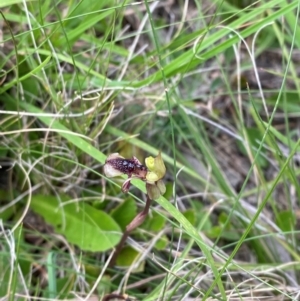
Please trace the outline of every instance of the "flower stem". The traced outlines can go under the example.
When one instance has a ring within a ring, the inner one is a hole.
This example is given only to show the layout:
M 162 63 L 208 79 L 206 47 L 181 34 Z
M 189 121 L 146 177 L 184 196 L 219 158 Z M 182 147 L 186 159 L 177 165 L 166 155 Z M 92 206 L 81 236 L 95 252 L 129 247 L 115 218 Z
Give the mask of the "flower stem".
M 149 212 L 149 209 L 152 201 L 147 194 L 147 198 L 145 206 L 143 210 L 138 214 L 136 216 L 127 226 L 119 243 L 115 250 L 111 260 L 109 264 L 109 267 L 113 267 L 115 265 L 116 261 L 116 260 L 122 249 L 124 244 L 125 244 L 126 240 L 132 231 L 142 224 L 146 218 Z

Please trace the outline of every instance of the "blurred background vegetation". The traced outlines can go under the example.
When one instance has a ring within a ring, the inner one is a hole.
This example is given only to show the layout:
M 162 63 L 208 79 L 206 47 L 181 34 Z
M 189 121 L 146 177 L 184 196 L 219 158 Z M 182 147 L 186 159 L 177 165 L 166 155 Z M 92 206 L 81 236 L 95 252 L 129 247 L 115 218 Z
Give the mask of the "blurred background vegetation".
M 299 268 L 300 134 L 299 68 L 300 54 L 299 0 L 220 1 L 164 0 L 157 1 L 103 0 L 99 1 L 53 0 L 38 1 L 2 0 L 0 4 L 0 62 L 1 66 L 0 85 L 0 300 L 58 299 L 113 300 L 271 300 L 299 300 L 300 273 Z M 117 245 L 126 226 L 143 208 L 145 201 L 145 189 L 143 181 L 135 180 L 129 194 L 123 194 L 120 188 L 125 178 L 107 179 L 103 173 L 103 165 L 107 155 L 117 152 L 128 159 L 135 155 L 142 163 L 147 156 L 156 156 L 160 150 L 167 168 L 165 195 L 154 202 L 147 220 L 130 235 L 113 269 L 108 267 L 114 249 Z

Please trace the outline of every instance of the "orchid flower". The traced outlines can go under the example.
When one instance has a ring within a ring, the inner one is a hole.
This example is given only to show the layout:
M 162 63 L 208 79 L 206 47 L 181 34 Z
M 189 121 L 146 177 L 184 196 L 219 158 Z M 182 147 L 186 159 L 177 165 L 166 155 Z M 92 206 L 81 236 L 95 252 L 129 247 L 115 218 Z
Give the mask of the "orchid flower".
M 130 158 L 132 159 L 126 159 L 117 153 L 109 155 L 104 166 L 104 172 L 107 177 L 115 177 L 124 174 L 128 175 L 128 179 L 123 183 L 122 187 L 122 191 L 126 193 L 129 191 L 130 185 L 132 178 L 138 178 L 146 182 L 146 189 L 150 199 L 154 200 L 160 197 L 159 196 L 164 194 L 166 190 L 164 183 L 162 180 L 166 172 L 166 170 L 160 151 L 158 156 L 154 158 L 151 156 L 145 159 L 146 166 L 142 165 L 140 161 L 135 157 Z
M 146 166 L 148 169 L 148 171 L 146 175 L 146 189 L 150 199 L 154 200 L 157 199 L 166 192 L 166 188 L 164 183 L 161 179 L 165 176 L 166 170 L 166 168 L 162 159 L 160 151 L 158 155 L 158 156 L 154 158 L 150 156 L 145 159 Z
M 132 178 L 138 178 L 146 183 L 147 199 L 144 209 L 126 226 L 126 229 L 115 251 L 109 264 L 110 267 L 114 266 L 117 257 L 130 233 L 136 228 L 143 223 L 148 214 L 151 203 L 151 201 L 157 199 L 166 192 L 166 188 L 164 183 L 162 180 L 166 172 L 166 168 L 162 159 L 160 151 L 159 154 L 154 158 L 150 156 L 145 159 L 146 166 L 142 165 L 136 157 L 132 157 L 131 159 L 126 159 L 117 153 L 113 153 L 107 157 L 104 167 L 104 172 L 107 177 L 114 177 L 126 174 L 128 177 L 122 185 L 122 191 L 126 193 L 129 191 L 130 185 Z
M 122 187 L 122 191 L 126 193 L 129 191 L 131 180 L 133 178 L 139 178 L 145 180 L 147 172 L 147 168 L 143 165 L 140 162 L 135 156 L 131 159 L 126 159 L 117 153 L 113 153 L 107 157 L 106 162 L 104 166 L 104 172 L 107 177 L 115 177 L 124 174 L 128 175 L 128 179 L 123 183 Z

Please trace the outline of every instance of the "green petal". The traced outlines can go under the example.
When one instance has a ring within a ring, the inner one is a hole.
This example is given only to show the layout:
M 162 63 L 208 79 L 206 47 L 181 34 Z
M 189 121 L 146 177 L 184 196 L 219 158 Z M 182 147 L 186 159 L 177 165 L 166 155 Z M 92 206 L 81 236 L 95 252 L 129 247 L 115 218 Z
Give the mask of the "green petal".
M 146 183 L 146 190 L 148 195 L 151 200 L 155 200 L 159 198 L 161 194 L 159 188 L 154 184 Z
M 147 167 L 150 171 L 147 175 L 147 180 L 152 181 L 158 181 L 158 180 L 163 178 L 166 172 L 166 168 L 163 161 L 161 156 L 161 152 L 159 152 L 158 156 L 154 158 L 152 157 L 151 156 L 146 158 L 145 161 Z M 155 173 L 156 177 L 154 175 Z
M 154 171 L 155 169 L 155 164 L 154 166 L 155 162 L 155 160 L 151 155 L 149 158 L 148 156 L 145 160 L 145 163 L 147 167 L 150 171 Z
M 165 194 L 166 190 L 166 187 L 163 181 L 161 180 L 160 179 L 157 183 L 157 186 L 159 190 L 161 195 Z
M 158 175 L 155 173 L 150 171 L 150 172 L 147 173 L 146 178 L 148 182 L 152 182 L 153 183 L 159 180 Z

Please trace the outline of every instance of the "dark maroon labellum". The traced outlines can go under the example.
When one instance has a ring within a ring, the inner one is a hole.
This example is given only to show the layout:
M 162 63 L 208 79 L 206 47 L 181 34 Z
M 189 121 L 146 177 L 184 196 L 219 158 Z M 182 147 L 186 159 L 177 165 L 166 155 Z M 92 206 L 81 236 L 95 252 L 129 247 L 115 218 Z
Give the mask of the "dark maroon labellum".
M 143 165 L 134 157 L 135 158 L 129 159 L 117 158 L 108 160 L 107 163 L 109 163 L 112 167 L 121 172 L 128 175 L 128 176 L 132 176 L 133 175 L 142 179 L 146 177 L 147 172 L 147 168 Z

